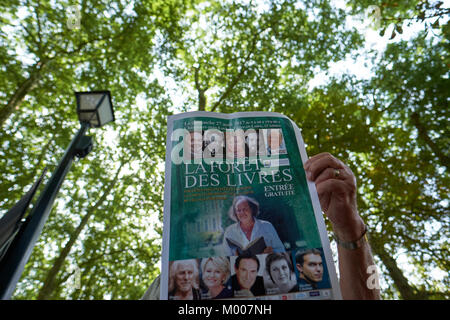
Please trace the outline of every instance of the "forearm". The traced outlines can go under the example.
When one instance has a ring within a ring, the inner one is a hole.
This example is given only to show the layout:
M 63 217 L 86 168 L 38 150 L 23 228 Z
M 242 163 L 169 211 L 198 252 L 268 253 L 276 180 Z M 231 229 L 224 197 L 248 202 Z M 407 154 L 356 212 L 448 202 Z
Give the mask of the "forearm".
M 360 248 L 352 250 L 344 248 L 338 245 L 338 254 L 340 277 L 340 285 L 343 299 L 356 300 L 354 299 L 363 300 L 361 299 L 370 300 L 380 299 L 380 293 L 378 285 L 378 278 L 369 243 L 368 244 L 365 240 Z

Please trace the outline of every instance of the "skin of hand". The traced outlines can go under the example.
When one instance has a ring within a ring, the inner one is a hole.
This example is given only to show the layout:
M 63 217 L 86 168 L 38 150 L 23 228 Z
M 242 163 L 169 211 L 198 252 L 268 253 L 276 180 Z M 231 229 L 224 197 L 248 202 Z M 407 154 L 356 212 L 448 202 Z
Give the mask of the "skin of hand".
M 356 197 L 357 192 L 356 179 L 350 168 L 329 153 L 320 153 L 307 160 L 304 165 L 308 180 L 312 181 L 315 183 L 322 209 L 329 219 L 332 225 L 334 233 L 343 241 L 355 241 L 363 234 L 365 226 L 363 221 L 359 215 L 357 210 Z M 339 176 L 336 176 L 335 168 L 339 170 Z

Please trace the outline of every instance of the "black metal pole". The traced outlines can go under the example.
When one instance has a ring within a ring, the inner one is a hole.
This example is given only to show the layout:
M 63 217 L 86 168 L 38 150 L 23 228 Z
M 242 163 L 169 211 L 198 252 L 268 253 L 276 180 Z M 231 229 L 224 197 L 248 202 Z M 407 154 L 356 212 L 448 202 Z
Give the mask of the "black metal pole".
M 71 142 L 64 155 L 39 198 L 29 216 L 29 220 L 23 226 L 13 241 L 0 265 L 0 299 L 10 299 L 19 280 L 25 266 L 31 254 L 35 244 L 39 236 L 48 217 L 57 194 L 61 186 L 77 152 L 78 146 L 89 127 L 89 123 L 82 123 L 78 132 Z

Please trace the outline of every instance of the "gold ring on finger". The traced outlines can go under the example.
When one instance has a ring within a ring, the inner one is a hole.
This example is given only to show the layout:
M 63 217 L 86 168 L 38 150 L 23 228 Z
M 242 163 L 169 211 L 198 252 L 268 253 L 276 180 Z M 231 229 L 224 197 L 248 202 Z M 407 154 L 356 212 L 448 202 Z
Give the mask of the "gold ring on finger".
M 334 176 L 335 178 L 339 178 L 341 174 L 339 169 L 334 169 Z

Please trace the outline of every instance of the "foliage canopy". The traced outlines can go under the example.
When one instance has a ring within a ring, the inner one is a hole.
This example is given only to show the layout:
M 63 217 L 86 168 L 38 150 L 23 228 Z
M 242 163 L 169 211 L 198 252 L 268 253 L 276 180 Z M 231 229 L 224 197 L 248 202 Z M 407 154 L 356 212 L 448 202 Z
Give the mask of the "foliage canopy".
M 0 156 L 0 213 L 6 212 L 23 194 L 46 165 L 52 172 L 77 127 L 73 91 L 110 89 L 117 119 L 114 125 L 95 131 L 95 149 L 87 158 L 75 163 L 66 179 L 50 216 L 14 295 L 15 299 L 139 299 L 157 274 L 160 255 L 166 116 L 175 112 L 198 110 L 225 112 L 248 111 L 275 111 L 287 115 L 301 127 L 310 155 L 327 151 L 346 161 L 358 177 L 360 213 L 369 225 L 372 247 L 382 274 L 384 298 L 448 298 L 448 276 L 441 280 L 434 276 L 436 271 L 448 273 L 449 237 L 448 195 L 449 191 L 449 35 L 448 9 L 427 1 L 397 1 L 396 5 L 380 3 L 382 22 L 378 27 L 381 34 L 393 20 L 395 33 L 401 34 L 409 22 L 424 24 L 424 31 L 408 40 L 399 40 L 389 35 L 380 40 L 389 42 L 384 52 L 373 54 L 373 73 L 369 80 L 361 80 L 350 74 L 328 77 L 325 84 L 311 88 L 310 82 L 321 71 L 327 71 L 332 63 L 354 57 L 364 44 L 362 31 L 345 25 L 346 15 L 366 12 L 372 1 L 347 1 L 347 10 L 339 9 L 326 0 L 303 1 L 285 0 L 249 1 L 185 0 L 85 1 L 7 0 L 0 3 Z M 427 17 L 434 14 L 439 24 Z M 408 266 L 399 262 L 408 258 Z

